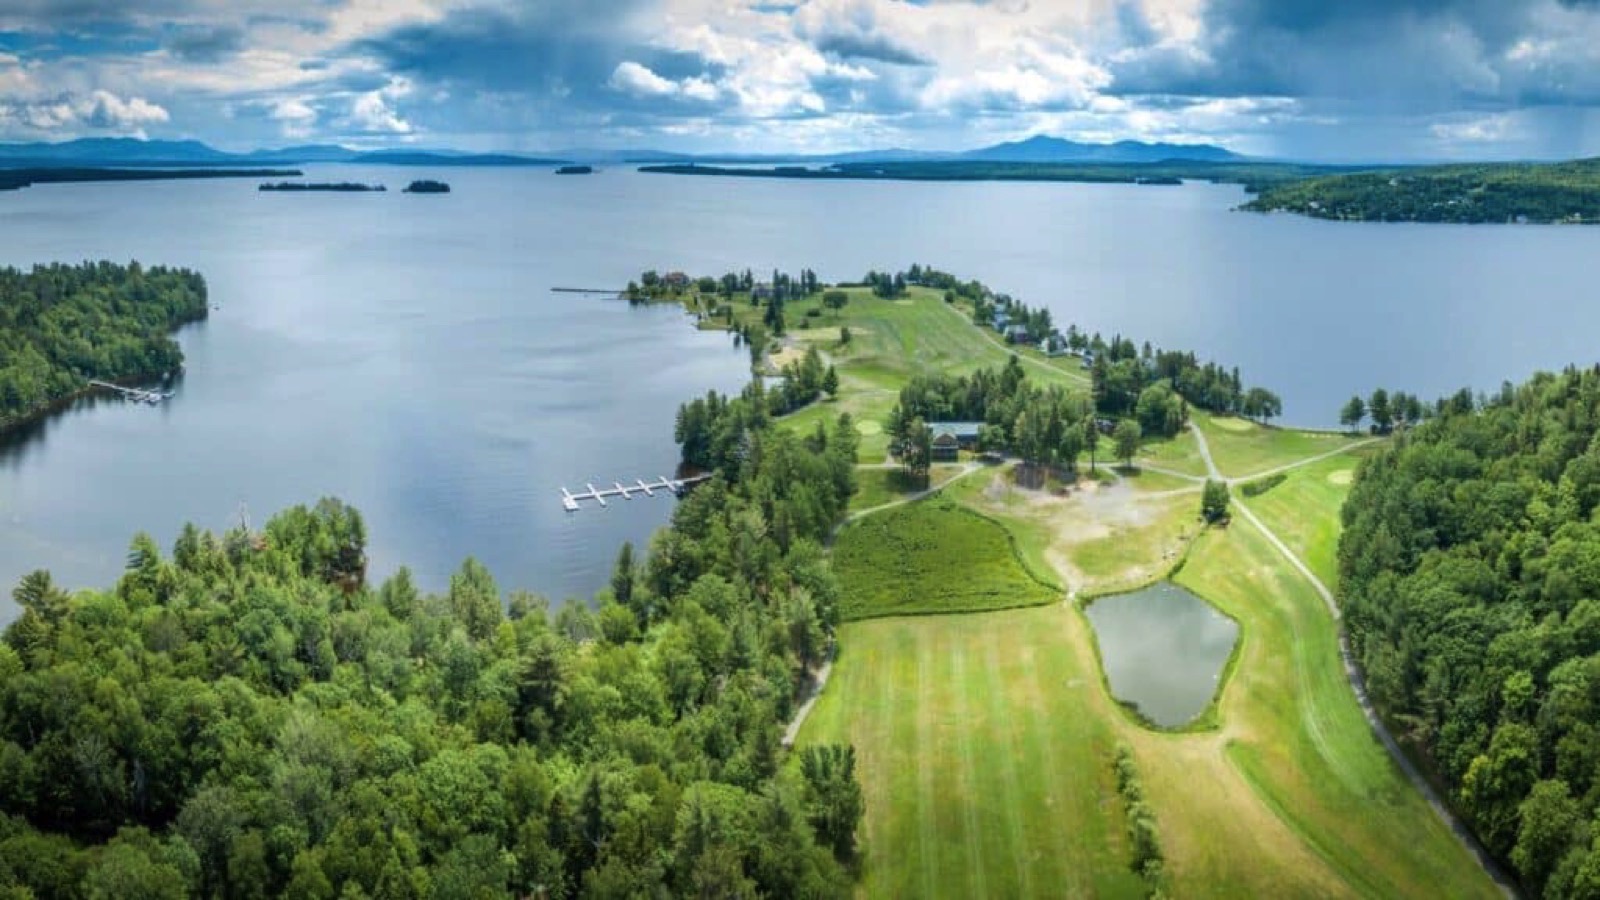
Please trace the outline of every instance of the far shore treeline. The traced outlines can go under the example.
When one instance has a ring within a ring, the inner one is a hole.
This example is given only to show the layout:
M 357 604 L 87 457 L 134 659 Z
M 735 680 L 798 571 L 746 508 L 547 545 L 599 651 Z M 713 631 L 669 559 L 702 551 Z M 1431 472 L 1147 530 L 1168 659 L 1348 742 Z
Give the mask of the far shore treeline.
M 275 178 L 300 177 L 304 173 L 295 169 L 228 169 L 220 168 L 174 169 L 145 168 L 131 169 L 97 168 L 93 167 L 53 168 L 0 168 L 0 191 L 17 190 L 37 184 L 60 183 L 160 181 L 227 178 Z
M 91 378 L 112 382 L 158 378 L 180 370 L 184 357 L 171 333 L 180 326 L 206 318 L 208 309 L 205 279 L 191 270 L 102 263 L 41 266 L 26 272 L 13 268 L 0 268 L 0 430 L 86 389 Z

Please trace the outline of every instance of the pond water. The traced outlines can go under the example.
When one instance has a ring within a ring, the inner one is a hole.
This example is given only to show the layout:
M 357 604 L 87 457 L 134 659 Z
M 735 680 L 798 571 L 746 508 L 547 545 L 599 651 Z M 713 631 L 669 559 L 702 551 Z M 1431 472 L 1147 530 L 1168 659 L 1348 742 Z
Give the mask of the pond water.
M 1142 716 L 1160 727 L 1182 727 L 1203 712 L 1217 691 L 1218 681 L 1239 635 L 1237 624 L 1200 598 L 1175 584 L 1164 582 L 1137 592 L 1098 600 L 1087 608 L 1113 695 L 1119 700 L 1135 707 Z

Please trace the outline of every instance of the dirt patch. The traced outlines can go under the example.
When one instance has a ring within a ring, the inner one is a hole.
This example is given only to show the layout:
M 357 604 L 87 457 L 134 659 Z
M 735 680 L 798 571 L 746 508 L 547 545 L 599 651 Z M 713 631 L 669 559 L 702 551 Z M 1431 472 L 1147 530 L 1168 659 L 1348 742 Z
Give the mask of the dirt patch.
M 805 348 L 791 343 L 777 352 L 770 355 L 769 361 L 774 371 L 780 370 L 787 365 L 799 362 L 804 359 L 806 352 Z
M 1346 486 L 1352 484 L 1354 476 L 1354 471 L 1349 469 L 1345 469 L 1332 472 L 1327 475 L 1327 480 L 1332 484 L 1339 486 Z

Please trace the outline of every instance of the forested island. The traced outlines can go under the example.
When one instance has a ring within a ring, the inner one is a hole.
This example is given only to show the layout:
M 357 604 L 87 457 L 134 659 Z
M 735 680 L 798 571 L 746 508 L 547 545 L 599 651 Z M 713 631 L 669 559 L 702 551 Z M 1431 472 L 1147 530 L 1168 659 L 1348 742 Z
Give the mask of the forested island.
M 324 182 L 320 183 L 294 182 L 279 182 L 277 183 L 263 183 L 258 187 L 258 191 L 269 192 L 385 192 L 387 187 L 381 184 L 372 185 L 354 182 Z
M 293 169 L 235 169 L 219 168 L 173 169 L 145 168 L 138 169 L 94 168 L 30 168 L 0 169 L 0 191 L 22 189 L 36 184 L 63 183 L 182 180 L 224 178 L 274 178 L 299 177 L 304 173 Z
M 1406 168 L 1339 174 L 1269 185 L 1242 209 L 1263 212 L 1285 211 L 1324 219 L 1389 222 L 1485 223 L 1600 223 L 1600 158 L 1562 163 L 1542 164 L 1489 163 Z
M 1469 391 L 1438 404 L 1435 414 L 1364 465 L 1342 513 L 1346 526 L 1339 556 L 1348 629 L 1374 701 L 1410 744 L 1432 764 L 1488 848 L 1513 865 L 1530 897 L 1600 897 L 1600 531 L 1600 367 L 1539 376 L 1521 387 L 1506 386 L 1478 409 Z
M 570 166 L 563 166 L 555 170 L 555 174 L 562 175 L 586 175 L 593 174 L 594 170 L 592 166 L 584 165 L 574 165 Z
M 451 192 L 450 186 L 446 183 L 434 180 L 417 180 L 412 182 L 404 189 L 404 193 L 417 194 L 443 194 Z
M 85 389 L 90 378 L 114 382 L 160 377 L 182 368 L 183 355 L 170 333 L 185 324 L 205 319 L 208 312 L 206 283 L 200 275 L 189 270 L 104 263 L 40 266 L 26 272 L 13 268 L 0 268 L 0 430 L 41 412 Z

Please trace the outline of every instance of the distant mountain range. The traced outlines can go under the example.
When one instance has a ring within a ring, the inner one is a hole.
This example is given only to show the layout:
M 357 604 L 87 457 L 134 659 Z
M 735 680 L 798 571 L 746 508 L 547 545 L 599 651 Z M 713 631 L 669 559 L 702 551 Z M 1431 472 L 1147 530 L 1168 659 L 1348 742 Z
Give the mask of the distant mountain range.
M 1202 144 L 1147 143 L 1127 140 L 1108 144 L 1079 143 L 1070 140 L 1040 135 L 1018 142 L 1001 144 L 960 154 L 956 158 L 967 161 L 1018 163 L 1150 163 L 1174 160 L 1205 162 L 1238 162 L 1246 158 L 1219 146 Z
M 320 163 L 340 163 L 415 166 L 556 166 L 569 160 L 504 154 L 474 154 L 448 150 L 397 149 L 367 152 L 335 145 L 309 145 L 236 153 L 218 150 L 198 141 L 139 140 L 130 138 L 87 138 L 58 143 L 0 144 L 0 167 L 111 166 L 236 166 Z
M 819 155 L 747 154 L 689 154 L 650 150 L 569 150 L 548 157 L 511 154 L 475 154 L 443 149 L 394 149 L 362 151 L 337 145 L 317 144 L 235 153 L 218 150 L 196 140 L 142 140 L 130 138 L 87 138 L 58 143 L 0 144 L 0 167 L 113 166 L 232 166 L 328 163 L 418 166 L 555 166 L 577 161 L 608 164 L 725 164 L 965 161 L 1011 163 L 1150 163 L 1171 160 L 1207 162 L 1238 162 L 1247 158 L 1215 145 L 1123 141 L 1107 144 L 1083 143 L 1044 135 L 964 152 L 937 152 L 891 149 Z

